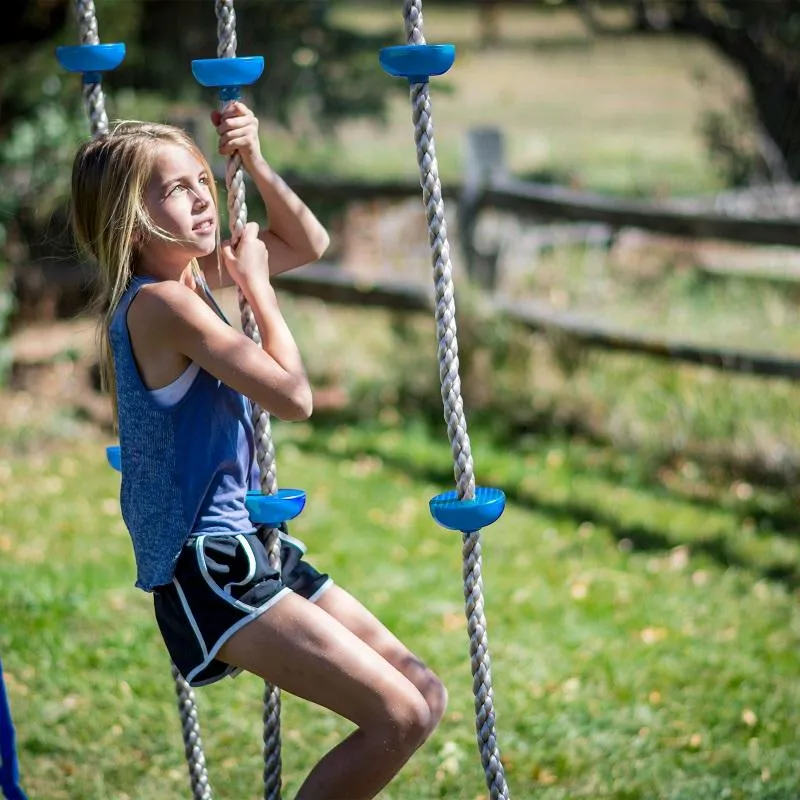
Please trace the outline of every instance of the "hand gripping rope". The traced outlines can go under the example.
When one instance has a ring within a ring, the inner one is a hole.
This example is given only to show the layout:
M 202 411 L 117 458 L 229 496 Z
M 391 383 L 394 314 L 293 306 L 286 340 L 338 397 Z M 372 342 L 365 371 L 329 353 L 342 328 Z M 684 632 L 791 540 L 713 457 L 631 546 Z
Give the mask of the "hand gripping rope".
M 482 590 L 480 529 L 498 520 L 504 509 L 505 497 L 499 489 L 475 486 L 473 462 L 461 394 L 453 280 L 438 164 L 435 152 L 429 77 L 445 73 L 454 63 L 455 49 L 452 45 L 427 45 L 423 36 L 422 0 L 404 0 L 403 11 L 408 45 L 382 49 L 380 62 L 388 74 L 408 78 L 419 171 L 431 247 L 435 287 L 439 366 L 444 414 L 454 462 L 456 489 L 436 496 L 429 502 L 432 515 L 441 526 L 462 532 L 462 542 L 465 609 L 468 623 L 478 745 L 491 799 L 507 800 L 509 796 L 495 730 L 495 713 Z

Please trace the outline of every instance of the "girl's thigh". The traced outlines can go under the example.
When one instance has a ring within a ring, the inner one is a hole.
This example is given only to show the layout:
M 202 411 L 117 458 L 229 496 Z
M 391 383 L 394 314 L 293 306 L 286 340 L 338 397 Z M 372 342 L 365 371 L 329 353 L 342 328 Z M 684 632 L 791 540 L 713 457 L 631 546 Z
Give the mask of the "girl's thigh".
M 296 594 L 290 593 L 275 605 L 234 634 L 221 649 L 218 656 L 221 660 L 251 672 L 293 694 L 325 707 L 361 726 L 402 712 L 406 707 L 416 713 L 423 698 L 411 681 L 368 644 L 327 612 Z
M 317 605 L 348 629 L 410 680 L 425 697 L 433 712 L 443 711 L 446 703 L 446 693 L 438 678 L 422 660 L 412 652 L 367 609 L 355 598 L 335 583 L 317 600 Z

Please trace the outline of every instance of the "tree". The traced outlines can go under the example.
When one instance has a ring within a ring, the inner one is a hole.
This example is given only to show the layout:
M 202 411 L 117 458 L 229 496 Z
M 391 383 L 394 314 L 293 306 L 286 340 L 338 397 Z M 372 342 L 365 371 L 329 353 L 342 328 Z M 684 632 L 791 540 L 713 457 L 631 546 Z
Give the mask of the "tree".
M 710 43 L 741 71 L 750 86 L 753 106 L 760 131 L 760 155 L 768 166 L 772 162 L 770 172 L 782 174 L 793 181 L 800 179 L 800 0 L 682 0 L 672 4 L 673 23 L 676 30 L 699 37 Z M 775 147 L 780 157 L 776 164 Z

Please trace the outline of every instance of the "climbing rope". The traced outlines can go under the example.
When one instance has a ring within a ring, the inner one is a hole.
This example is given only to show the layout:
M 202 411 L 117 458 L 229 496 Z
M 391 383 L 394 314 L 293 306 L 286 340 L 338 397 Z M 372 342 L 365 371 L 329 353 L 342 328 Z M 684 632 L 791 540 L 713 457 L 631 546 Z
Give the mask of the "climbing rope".
M 173 662 L 171 666 L 172 675 L 174 680 L 178 706 L 181 722 L 185 756 L 189 772 L 192 795 L 195 800 L 211 800 L 212 796 L 204 753 L 200 737 L 198 713 L 193 690 L 183 678 Z
M 99 82 L 83 83 L 83 95 L 84 103 L 90 123 L 90 130 L 93 137 L 108 132 L 108 119 L 105 109 L 105 102 L 102 84 Z M 99 45 L 99 36 L 95 8 L 93 0 L 76 0 L 76 9 L 81 45 Z
M 475 495 L 474 467 L 461 393 L 453 278 L 441 185 L 435 149 L 431 99 L 428 82 L 410 84 L 410 96 L 418 165 L 431 247 L 435 289 L 435 314 L 437 329 L 439 368 L 445 421 L 452 452 L 458 499 L 471 500 Z M 483 600 L 481 535 L 479 530 L 462 533 L 462 545 L 465 609 L 468 625 L 478 746 L 491 798 L 507 800 L 509 796 L 495 730 L 495 714 L 487 631 Z M 411 45 L 424 45 L 422 0 L 404 0 L 403 11 L 407 41 Z
M 191 783 L 193 800 L 211 800 L 212 797 L 202 743 L 195 695 L 193 690 L 173 664 L 171 664 L 178 704 L 186 759 Z M 108 119 L 105 108 L 105 98 L 99 78 L 96 82 L 84 83 L 83 88 L 84 103 L 89 120 L 91 136 L 96 137 L 108 132 Z M 81 45 L 99 45 L 99 34 L 95 6 L 93 0 L 76 0 L 76 10 Z
M 265 682 L 263 720 L 264 800 L 281 800 L 281 752 L 280 719 L 281 698 L 279 688 Z M 252 416 L 255 436 L 257 461 L 259 468 L 262 494 L 275 494 L 278 490 L 275 451 L 272 439 L 270 415 L 253 403 Z M 244 172 L 240 155 L 236 152 L 228 158 L 226 169 L 227 200 L 232 241 L 238 241 L 247 223 L 247 209 L 245 197 Z M 236 20 L 233 0 L 215 0 L 218 40 L 217 57 L 222 58 L 235 58 L 237 45 Z M 238 298 L 242 328 L 245 334 L 260 345 L 261 338 L 254 315 L 243 293 L 239 289 Z M 277 528 L 261 528 L 272 567 L 280 570 L 280 545 Z M 226 102 L 232 102 L 237 97 L 231 96 Z

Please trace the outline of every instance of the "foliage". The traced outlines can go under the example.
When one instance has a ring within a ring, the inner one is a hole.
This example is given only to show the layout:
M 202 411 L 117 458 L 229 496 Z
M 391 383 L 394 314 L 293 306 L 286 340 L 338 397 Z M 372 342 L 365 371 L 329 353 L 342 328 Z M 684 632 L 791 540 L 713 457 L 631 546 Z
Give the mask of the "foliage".
M 69 175 L 69 161 L 81 136 L 76 119 L 59 103 L 47 102 L 39 104 L 32 119 L 20 119 L 0 142 L 0 174 L 5 188 L 0 197 L 0 385 L 5 377 L 11 356 L 5 335 L 8 331 L 15 306 L 11 263 L 28 250 L 26 242 L 31 241 L 35 252 L 52 256 L 55 237 L 41 235 L 45 225 L 65 197 Z
M 18 224 L 25 225 L 29 216 L 31 222 L 45 222 L 61 204 L 68 191 L 70 176 L 70 163 L 76 149 L 85 136 L 86 122 L 78 117 L 73 110 L 57 102 L 40 102 L 32 117 L 18 120 L 0 146 L 0 173 L 5 177 L 4 184 L 8 191 L 3 196 L 2 215 L 7 218 L 17 218 Z

